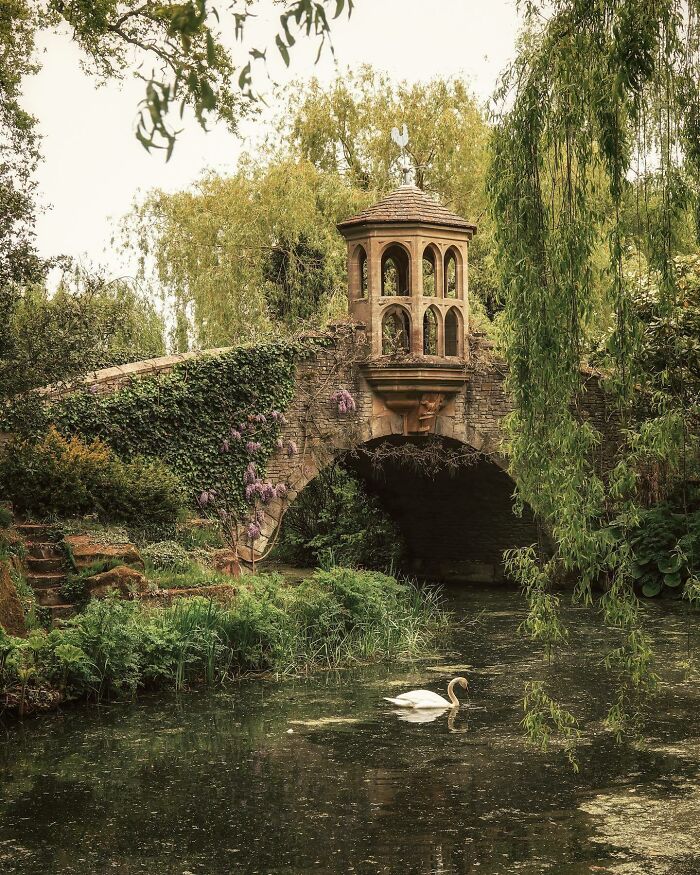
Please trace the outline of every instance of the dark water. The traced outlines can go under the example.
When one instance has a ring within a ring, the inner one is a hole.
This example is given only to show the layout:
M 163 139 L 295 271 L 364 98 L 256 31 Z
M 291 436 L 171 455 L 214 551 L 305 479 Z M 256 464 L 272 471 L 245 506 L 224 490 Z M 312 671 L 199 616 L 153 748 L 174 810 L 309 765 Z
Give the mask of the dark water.
M 414 664 L 317 675 L 306 680 L 245 681 L 222 693 L 199 693 L 90 710 L 75 710 L 14 729 L 0 744 L 0 873 L 149 873 L 153 875 L 352 873 L 481 873 L 581 873 L 600 872 L 687 875 L 700 873 L 700 690 L 697 672 L 688 664 L 684 612 L 679 605 L 652 609 L 663 682 L 638 742 L 616 746 L 602 726 L 608 692 L 601 663 L 606 637 L 582 610 L 566 609 L 573 631 L 570 649 L 551 670 L 516 632 L 523 611 L 518 594 L 501 591 L 468 591 L 452 598 L 457 617 L 454 653 L 438 655 Z M 545 754 L 527 749 L 519 728 L 519 703 L 525 678 L 544 674 L 565 694 L 584 724 L 578 776 L 555 746 Z M 469 702 L 452 721 L 446 713 L 430 724 L 403 723 L 381 702 L 381 696 L 424 685 L 444 693 L 444 682 L 460 669 L 470 676 Z

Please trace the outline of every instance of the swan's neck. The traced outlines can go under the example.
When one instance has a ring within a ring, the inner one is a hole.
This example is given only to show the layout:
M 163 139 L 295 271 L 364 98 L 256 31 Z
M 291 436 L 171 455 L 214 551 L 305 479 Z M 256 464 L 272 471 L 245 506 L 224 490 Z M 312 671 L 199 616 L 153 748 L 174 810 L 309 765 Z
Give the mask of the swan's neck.
M 447 691 L 448 697 L 450 701 L 453 706 L 459 705 L 459 701 L 454 691 L 454 688 L 457 682 L 457 679 L 453 679 L 448 685 Z

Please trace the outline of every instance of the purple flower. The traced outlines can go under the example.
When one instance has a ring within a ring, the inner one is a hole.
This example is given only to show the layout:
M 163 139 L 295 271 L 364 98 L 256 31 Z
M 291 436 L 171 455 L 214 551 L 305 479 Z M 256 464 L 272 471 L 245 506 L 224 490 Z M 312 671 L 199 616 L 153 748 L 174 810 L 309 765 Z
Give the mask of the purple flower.
M 271 418 L 276 422 L 282 425 L 285 425 L 287 421 L 283 413 L 276 410 L 271 413 Z
M 202 509 L 215 500 L 217 494 L 216 490 L 212 489 L 210 490 L 205 490 L 201 492 L 197 500 Z
M 222 442 L 220 449 L 220 452 L 224 453 L 228 452 L 230 448 L 230 444 L 228 440 L 225 438 Z
M 286 497 L 288 490 L 286 484 L 280 482 L 275 488 L 275 494 L 277 498 L 282 498 Z
M 278 450 L 282 450 L 284 446 L 284 443 L 281 437 L 276 440 L 275 445 L 276 449 Z
M 245 497 L 248 502 L 253 498 L 256 493 L 256 484 L 248 484 L 245 488 Z
M 356 403 L 353 397 L 349 391 L 343 388 L 342 388 L 331 394 L 331 402 L 336 404 L 339 414 L 343 415 L 344 414 L 354 412 L 356 409 Z
M 246 444 L 246 448 L 247 452 L 252 453 L 258 452 L 261 448 L 261 444 L 256 441 L 248 441 Z
M 264 414 L 256 414 L 254 418 L 254 421 L 260 423 L 265 423 L 268 421 L 267 420 Z
M 250 540 L 254 542 L 256 540 L 260 537 L 261 531 L 260 525 L 256 522 L 251 522 L 247 527 L 247 535 Z
M 298 448 L 296 442 L 289 440 L 286 445 L 287 453 L 290 457 L 294 455 L 298 452 Z
M 257 478 L 257 470 L 254 462 L 250 462 L 247 466 L 243 476 L 243 481 L 245 485 L 253 484 Z
M 97 394 L 98 392 L 98 387 L 96 384 L 92 384 L 91 386 L 90 384 L 88 391 L 92 394 Z
M 275 496 L 275 488 L 271 483 L 267 482 L 262 485 L 260 490 L 260 494 L 261 498 L 264 503 L 269 503 Z
M 231 439 L 238 441 L 242 440 L 242 436 L 240 432 L 237 428 L 232 428 L 230 431 L 230 435 Z

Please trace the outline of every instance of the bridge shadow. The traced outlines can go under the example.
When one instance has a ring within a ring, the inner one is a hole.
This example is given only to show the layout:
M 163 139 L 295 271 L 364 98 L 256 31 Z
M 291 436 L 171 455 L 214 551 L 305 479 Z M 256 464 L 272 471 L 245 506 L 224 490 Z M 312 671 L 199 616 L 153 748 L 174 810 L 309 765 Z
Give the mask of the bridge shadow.
M 374 495 L 402 532 L 406 547 L 405 571 L 421 577 L 456 583 L 495 583 L 504 581 L 502 555 L 506 549 L 538 542 L 538 526 L 529 508 L 519 517 L 513 511 L 514 482 L 498 463 L 456 441 L 436 438 L 406 438 L 396 436 L 372 441 L 342 456 L 339 463 L 360 479 L 368 492 Z

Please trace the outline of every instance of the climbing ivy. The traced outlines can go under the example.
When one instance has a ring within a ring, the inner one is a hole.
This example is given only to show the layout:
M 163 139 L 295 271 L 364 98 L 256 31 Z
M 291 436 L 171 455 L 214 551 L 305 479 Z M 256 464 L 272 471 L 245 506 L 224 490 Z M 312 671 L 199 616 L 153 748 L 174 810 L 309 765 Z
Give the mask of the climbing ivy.
M 51 405 L 45 413 L 63 434 L 78 434 L 86 439 L 100 438 L 124 459 L 140 456 L 159 458 L 178 474 L 189 490 L 192 501 L 202 492 L 214 489 L 224 492 L 230 500 L 242 502 L 244 497 L 244 471 L 252 460 L 262 471 L 274 449 L 280 430 L 279 412 L 285 409 L 293 397 L 295 362 L 310 351 L 310 341 L 298 341 L 237 348 L 222 354 L 183 362 L 167 375 L 133 380 L 128 386 L 103 397 L 90 391 L 81 391 Z
M 620 732 L 635 696 L 654 686 L 650 647 L 634 588 L 630 542 L 641 510 L 640 471 L 645 467 L 663 471 L 672 481 L 686 471 L 688 434 L 697 428 L 698 398 L 682 403 L 667 392 L 657 393 L 641 415 L 635 396 L 645 383 L 639 347 L 644 331 L 632 302 L 643 273 L 657 285 L 659 311 L 667 311 L 677 289 L 677 260 L 687 237 L 689 216 L 700 217 L 700 6 L 697 0 L 596 0 L 557 0 L 523 2 L 526 24 L 517 60 L 505 77 L 500 95 L 505 110 L 496 120 L 489 188 L 497 227 L 498 259 L 505 302 L 504 333 L 515 411 L 509 422 L 510 449 L 520 497 L 548 524 L 557 548 L 555 557 L 510 556 L 510 562 L 527 591 L 539 635 L 549 642 L 561 633 L 555 611 L 542 612 L 558 574 L 576 574 L 578 598 L 592 603 L 594 581 L 607 584 L 599 603 L 605 623 L 619 630 L 620 642 L 607 659 L 620 678 L 618 695 L 609 713 L 609 725 Z M 602 365 L 617 403 L 616 415 L 620 430 L 619 453 L 606 475 L 592 463 L 601 436 L 577 412 L 581 365 L 600 314 L 612 324 Z M 535 619 L 544 617 L 550 628 L 544 631 Z

